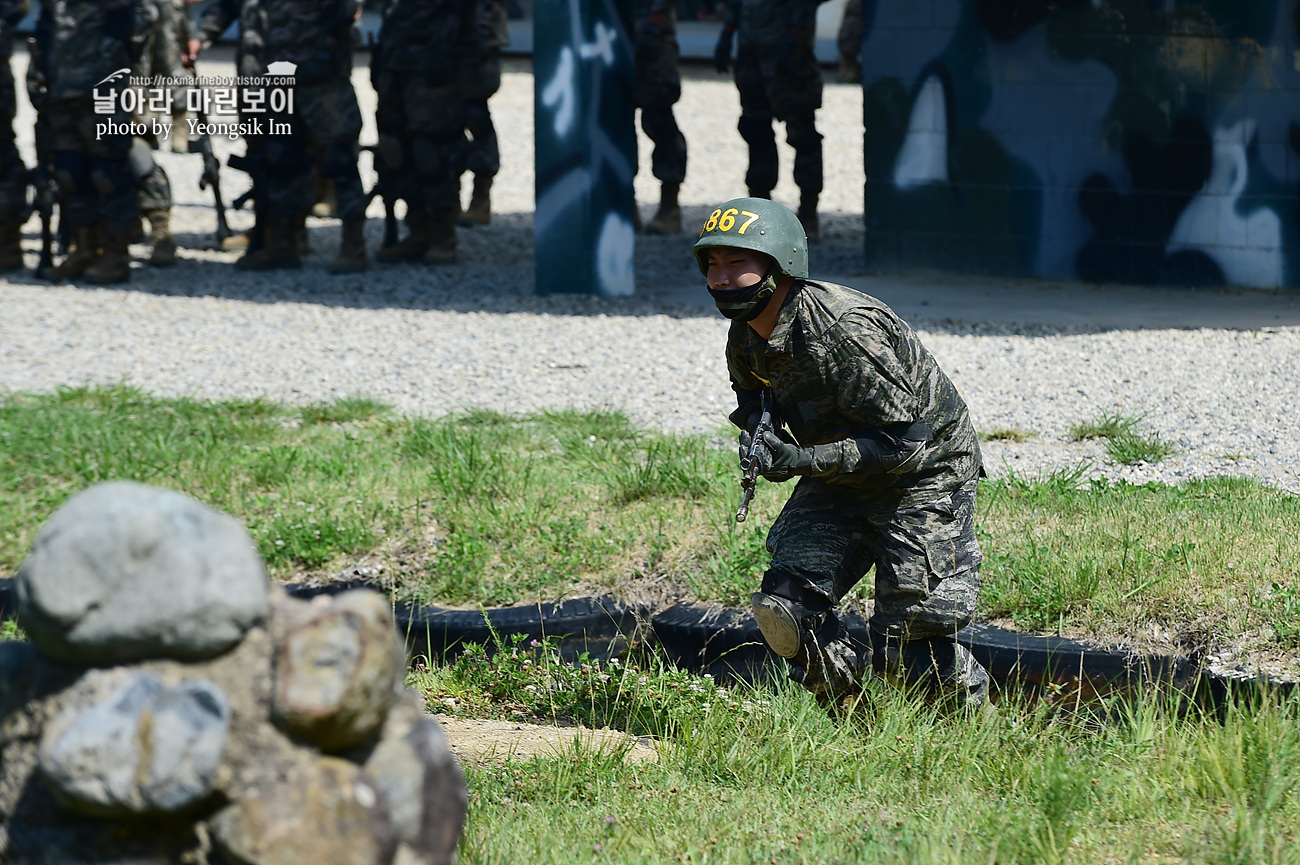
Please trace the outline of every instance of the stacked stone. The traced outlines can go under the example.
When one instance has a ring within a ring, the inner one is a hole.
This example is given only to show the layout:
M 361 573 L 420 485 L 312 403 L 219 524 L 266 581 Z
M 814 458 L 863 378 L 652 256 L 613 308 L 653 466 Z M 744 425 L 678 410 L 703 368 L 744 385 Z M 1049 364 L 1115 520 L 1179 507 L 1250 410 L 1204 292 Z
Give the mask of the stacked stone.
M 468 803 L 464 779 L 436 721 L 424 714 L 419 696 L 404 689 L 405 655 L 388 603 L 376 592 L 358 591 L 301 602 L 271 587 L 251 538 L 238 522 L 179 494 L 134 483 L 111 482 L 80 492 L 50 519 L 18 574 L 19 615 L 31 643 L 0 643 L 0 863 L 230 863 L 234 865 L 453 863 Z

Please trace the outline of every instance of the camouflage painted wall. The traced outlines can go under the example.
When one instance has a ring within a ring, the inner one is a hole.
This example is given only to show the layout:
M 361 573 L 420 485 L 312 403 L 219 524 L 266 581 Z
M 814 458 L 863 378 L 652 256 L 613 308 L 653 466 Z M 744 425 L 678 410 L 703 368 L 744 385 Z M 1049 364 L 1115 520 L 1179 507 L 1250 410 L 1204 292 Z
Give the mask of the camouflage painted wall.
M 630 38 L 631 0 L 536 0 L 534 7 L 534 48 L 536 175 L 536 286 L 539 294 L 570 292 L 623 296 L 634 293 L 633 178 L 636 166 L 633 90 L 636 76 Z
M 1300 285 L 1300 0 L 865 0 L 863 57 L 866 254 L 869 266 L 937 267 L 973 272 L 1170 284 L 1221 284 L 1264 287 Z

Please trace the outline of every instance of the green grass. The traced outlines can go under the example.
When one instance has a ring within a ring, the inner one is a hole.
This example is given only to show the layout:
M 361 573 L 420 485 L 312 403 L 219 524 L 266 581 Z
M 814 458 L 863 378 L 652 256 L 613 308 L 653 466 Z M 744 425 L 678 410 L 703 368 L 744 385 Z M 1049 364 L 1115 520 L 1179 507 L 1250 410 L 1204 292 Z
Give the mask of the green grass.
M 75 389 L 40 396 L 9 395 L 0 402 L 0 572 L 14 573 L 44 520 L 75 491 L 102 479 L 128 478 L 179 489 L 230 513 L 247 525 L 275 578 L 330 575 L 367 556 L 379 560 L 403 597 L 445 604 L 497 605 L 608 591 L 626 597 L 647 590 L 735 605 L 745 603 L 766 566 L 765 534 L 793 486 L 761 483 L 748 522 L 733 522 L 739 495 L 733 436 L 669 436 L 640 430 L 619 413 L 548 412 L 519 417 L 481 410 L 438 420 L 403 418 L 361 397 L 297 409 L 264 401 L 209 402 L 157 399 L 127 388 Z M 1124 637 L 1158 631 L 1188 648 L 1234 641 L 1264 651 L 1300 649 L 1300 500 L 1246 479 L 1205 480 L 1174 486 L 1084 482 L 1080 469 L 1042 478 L 983 481 L 978 498 L 977 529 L 985 557 L 980 614 L 1039 631 Z M 870 596 L 870 577 L 854 593 Z
M 25 641 L 27 637 L 15 619 L 5 619 L 0 621 L 0 641 Z
M 658 761 L 626 764 L 619 753 L 578 746 L 556 757 L 464 764 L 472 798 L 460 859 L 467 863 L 541 862 L 884 863 L 923 865 L 1131 862 L 1300 863 L 1300 705 L 1267 700 L 1231 707 L 1221 718 L 1172 709 L 1158 697 L 1112 705 L 1103 713 L 1069 713 L 1003 693 L 998 714 L 945 716 L 904 693 L 872 683 L 854 716 L 833 721 L 802 691 L 785 683 L 772 690 L 728 689 L 670 668 L 653 656 L 624 664 L 567 666 L 545 649 L 516 646 L 489 659 L 477 654 L 411 677 L 434 711 L 447 711 L 449 697 L 463 716 L 546 721 L 557 715 L 593 727 L 609 726 L 657 739 Z
M 1006 427 L 1001 427 L 981 432 L 978 438 L 988 441 L 1000 441 L 1023 442 L 1036 437 L 1037 433 L 1016 428 Z
M 1111 461 L 1124 465 L 1132 465 L 1141 462 L 1153 463 L 1161 461 L 1176 452 L 1176 446 L 1157 435 L 1141 435 L 1136 431 L 1143 418 L 1135 415 L 1122 415 L 1105 412 L 1096 420 L 1070 425 L 1069 437 L 1076 441 L 1105 438 L 1105 452 Z

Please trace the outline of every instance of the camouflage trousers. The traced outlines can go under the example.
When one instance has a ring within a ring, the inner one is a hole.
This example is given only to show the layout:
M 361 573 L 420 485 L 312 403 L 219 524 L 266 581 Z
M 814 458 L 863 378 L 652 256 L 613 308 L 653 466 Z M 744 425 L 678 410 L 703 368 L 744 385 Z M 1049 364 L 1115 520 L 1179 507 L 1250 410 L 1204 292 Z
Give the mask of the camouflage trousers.
M 464 170 L 473 172 L 476 177 L 493 178 L 500 170 L 499 146 L 496 130 L 489 111 L 488 100 L 500 89 L 502 70 L 501 54 L 499 48 L 489 48 L 466 74 L 463 84 L 464 90 L 464 126 L 470 137 L 465 149 Z
M 131 136 L 129 132 L 97 135 L 96 124 L 111 120 L 118 128 L 129 129 L 132 116 L 119 110 L 115 115 L 95 115 L 91 95 L 83 97 L 47 100 L 41 107 L 41 115 L 47 126 L 58 190 L 60 225 L 72 230 L 93 227 L 97 224 L 114 231 L 128 231 L 134 227 L 138 216 L 136 178 L 130 166 Z
M 882 511 L 847 499 L 842 487 L 832 490 L 820 479 L 808 478 L 800 482 L 770 531 L 767 543 L 772 559 L 761 590 L 795 601 L 807 614 L 804 626 L 809 631 L 798 657 L 792 660 L 792 677 L 820 696 L 833 697 L 856 688 L 869 658 L 875 672 L 897 683 L 918 687 L 935 696 L 981 694 L 987 690 L 987 674 L 953 638 L 973 618 L 979 588 L 978 569 L 982 556 L 974 532 L 975 481 L 922 502 Z M 874 566 L 875 570 L 875 608 L 870 621 L 872 646 L 854 645 L 833 609 Z
M 415 74 L 382 74 L 376 84 L 378 103 L 376 118 L 379 139 L 380 171 L 394 173 L 392 188 L 400 189 L 410 211 L 455 209 L 459 207 L 459 178 L 465 167 L 466 140 L 463 122 L 463 94 L 457 84 L 434 85 Z
M 678 65 L 679 51 L 675 34 L 666 31 L 653 40 L 638 42 L 635 94 L 635 106 L 641 109 L 641 127 L 653 144 L 651 163 L 653 176 L 662 182 L 681 184 L 685 178 L 687 158 L 686 140 L 677 123 L 673 111 L 673 105 L 679 101 L 681 93 L 681 79 Z
M 264 134 L 257 143 L 249 142 L 250 151 L 261 153 L 265 159 L 266 211 L 269 219 L 292 218 L 310 210 L 316 199 L 316 168 L 325 177 L 334 180 L 339 217 L 345 220 L 364 218 L 366 200 L 358 169 L 359 139 L 362 124 L 359 106 L 350 79 L 327 79 L 322 81 L 300 82 L 294 88 L 293 113 L 271 113 L 266 116 L 275 123 L 289 123 L 291 134 Z
M 771 47 L 742 45 L 738 50 L 735 65 L 735 81 L 739 92 L 741 108 L 738 130 L 749 149 L 749 163 L 745 182 L 750 190 L 770 192 L 777 184 L 779 173 L 778 152 L 773 122 L 778 119 L 786 124 L 787 141 L 795 150 L 793 178 L 803 194 L 819 195 L 823 187 L 822 137 L 815 128 L 815 113 L 822 103 L 822 81 L 818 65 L 810 47 L 804 49 L 784 67 L 778 67 Z
M 17 108 L 15 82 L 8 57 L 0 57 L 0 218 L 19 219 L 26 205 L 26 193 L 25 166 L 16 147 L 13 123 Z

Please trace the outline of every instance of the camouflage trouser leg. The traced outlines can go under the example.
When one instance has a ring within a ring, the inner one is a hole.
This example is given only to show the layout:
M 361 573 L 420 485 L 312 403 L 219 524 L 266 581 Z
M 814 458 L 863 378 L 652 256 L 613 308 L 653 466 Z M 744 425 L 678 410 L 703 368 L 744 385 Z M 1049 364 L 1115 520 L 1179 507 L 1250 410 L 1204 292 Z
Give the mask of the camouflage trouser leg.
M 973 618 L 979 587 L 978 566 L 982 558 L 973 529 L 975 482 L 915 506 L 901 506 L 885 512 L 872 511 L 847 499 L 843 488 L 831 489 L 817 478 L 801 481 L 769 533 L 768 547 L 773 557 L 761 590 L 794 600 L 808 610 L 831 609 L 874 565 L 876 569 L 875 611 L 870 622 L 875 644 L 873 666 L 894 681 L 918 687 L 935 696 L 954 696 L 979 702 L 987 688 L 987 674 L 952 638 Z
M 687 153 L 686 140 L 675 119 L 671 106 L 661 107 L 643 107 L 641 111 L 641 126 L 654 145 L 651 160 L 653 176 L 662 182 L 680 184 L 685 180 Z
M 464 82 L 464 126 L 470 137 L 464 157 L 464 170 L 471 172 L 478 178 L 492 178 L 500 171 L 500 160 L 498 138 L 489 109 L 488 100 L 501 88 L 502 64 L 499 48 L 488 48 L 481 57 L 476 59 L 471 70 L 467 70 Z
M 98 223 L 110 230 L 129 231 L 138 217 L 135 178 L 128 162 L 133 140 L 129 134 L 96 134 L 96 123 L 111 120 L 123 128 L 132 121 L 131 115 L 120 111 L 110 117 L 94 114 L 92 98 L 48 100 L 43 108 L 48 125 L 56 177 L 59 187 L 60 225 L 66 224 L 69 230 L 92 227 Z
M 457 85 L 432 85 L 413 75 L 384 75 L 376 86 L 379 97 L 376 119 L 383 170 L 394 172 L 399 180 L 393 185 L 401 190 L 410 210 L 453 210 L 459 207 L 459 178 L 464 169 L 466 141 L 463 125 L 463 96 Z
M 741 114 L 737 126 L 739 133 L 748 146 L 749 159 L 745 185 L 752 191 L 769 192 L 776 186 L 779 175 L 778 153 L 773 122 L 775 118 L 764 81 L 759 54 L 742 49 L 736 58 L 734 75 L 741 102 Z
M 268 153 L 275 152 L 278 157 L 269 167 L 272 186 L 276 185 L 278 176 L 286 177 L 281 206 L 296 212 L 308 210 L 315 201 L 315 166 L 326 177 L 334 181 L 339 217 L 344 220 L 364 218 L 365 196 L 358 169 L 359 139 L 362 124 L 359 106 L 350 81 L 343 79 L 324 81 L 300 84 L 295 89 L 295 112 L 292 118 L 294 144 L 280 141 L 287 136 L 268 136 Z M 295 158 L 303 164 L 290 166 L 284 164 L 284 158 Z

